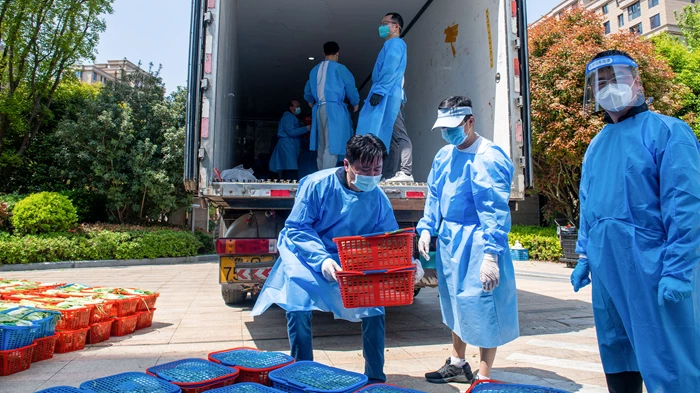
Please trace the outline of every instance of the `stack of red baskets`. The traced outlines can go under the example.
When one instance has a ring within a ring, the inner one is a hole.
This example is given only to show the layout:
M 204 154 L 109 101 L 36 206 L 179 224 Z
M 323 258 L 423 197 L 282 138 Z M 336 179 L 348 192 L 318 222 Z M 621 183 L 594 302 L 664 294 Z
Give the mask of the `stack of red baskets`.
M 413 240 L 416 232 L 412 228 L 388 234 L 346 237 L 333 239 L 338 249 L 339 257 L 343 271 L 336 273 L 344 306 L 350 308 L 409 305 L 413 302 L 414 292 Z
M 84 349 L 87 341 L 88 332 L 90 331 L 90 323 L 91 307 L 81 307 L 67 310 L 57 310 L 61 313 L 61 317 L 58 321 L 56 327 L 56 336 L 55 353 L 64 353 L 76 351 Z

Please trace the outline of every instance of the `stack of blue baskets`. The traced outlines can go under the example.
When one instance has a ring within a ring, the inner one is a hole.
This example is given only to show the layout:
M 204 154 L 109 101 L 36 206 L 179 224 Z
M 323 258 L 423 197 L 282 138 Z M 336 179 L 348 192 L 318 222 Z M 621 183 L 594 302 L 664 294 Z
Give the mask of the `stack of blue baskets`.
M 237 369 L 224 366 L 207 360 L 195 358 L 191 358 L 172 362 L 147 369 L 147 373 L 176 385 L 183 389 L 192 390 L 209 390 L 213 388 L 228 386 L 234 383 L 239 373 Z
M 359 393 L 424 393 L 424 392 L 402 388 L 390 385 L 382 384 L 374 384 L 376 385 L 371 385 L 356 392 Z
M 489 383 L 477 383 L 468 390 L 468 393 L 570 393 L 559 389 L 527 385 L 515 384 Z
M 45 389 L 38 392 L 36 393 L 95 393 L 92 391 L 81 389 L 76 388 L 68 386 L 58 386 L 46 389 Z
M 345 393 L 354 392 L 364 386 L 368 381 L 367 376 L 323 365 L 318 363 L 306 361 L 302 361 L 270 372 L 269 377 L 273 383 L 273 387 L 287 393 Z
M 229 386 L 208 391 L 208 393 L 283 393 L 282 391 L 269 387 L 255 383 L 247 383 L 239 383 Z
M 102 393 L 125 392 L 173 393 L 181 393 L 181 388 L 155 377 L 139 372 L 128 372 L 85 382 L 80 385 L 80 389 L 86 390 L 89 392 Z

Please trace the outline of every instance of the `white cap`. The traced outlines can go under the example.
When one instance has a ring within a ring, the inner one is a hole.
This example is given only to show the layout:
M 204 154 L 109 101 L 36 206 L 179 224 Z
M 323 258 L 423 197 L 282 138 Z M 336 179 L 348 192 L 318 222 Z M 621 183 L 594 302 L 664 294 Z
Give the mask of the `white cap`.
M 438 114 L 437 119 L 432 129 L 432 130 L 444 128 L 453 128 L 459 126 L 467 115 L 472 115 L 472 107 L 456 107 L 452 108 L 438 109 Z

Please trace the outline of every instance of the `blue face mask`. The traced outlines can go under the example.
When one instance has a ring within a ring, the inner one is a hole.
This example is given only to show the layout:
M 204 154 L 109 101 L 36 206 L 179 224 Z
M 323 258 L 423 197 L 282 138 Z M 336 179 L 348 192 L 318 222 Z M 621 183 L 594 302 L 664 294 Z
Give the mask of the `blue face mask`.
M 464 126 L 460 126 L 452 128 L 442 128 L 442 136 L 444 140 L 448 143 L 453 145 L 458 146 L 464 143 L 467 137 L 464 131 Z
M 355 179 L 352 183 L 355 187 L 364 192 L 368 192 L 372 191 L 376 188 L 379 183 L 381 179 L 381 175 L 377 176 L 373 176 L 359 175 L 350 166 L 350 170 L 355 174 Z
M 379 30 L 379 36 L 382 38 L 386 38 L 389 36 L 390 32 L 390 27 L 387 25 L 381 25 L 378 30 Z
M 301 111 L 301 108 L 300 107 L 296 107 L 294 112 L 296 115 L 300 115 Z

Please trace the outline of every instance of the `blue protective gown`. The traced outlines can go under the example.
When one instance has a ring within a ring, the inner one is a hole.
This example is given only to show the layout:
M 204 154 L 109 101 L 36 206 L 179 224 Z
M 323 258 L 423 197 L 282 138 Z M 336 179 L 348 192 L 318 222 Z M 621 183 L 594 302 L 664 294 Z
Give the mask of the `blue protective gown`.
M 317 310 L 334 313 L 335 318 L 356 322 L 363 318 L 384 314 L 384 308 L 344 308 L 337 282 L 325 280 L 321 272 L 322 262 L 329 258 L 339 261 L 337 248 L 332 238 L 392 231 L 398 228 L 389 200 L 380 188 L 366 193 L 353 191 L 343 186 L 336 174 L 337 167 L 313 173 L 301 181 L 293 209 L 278 239 L 278 248 L 280 256 L 263 288 L 253 309 L 252 316 L 260 315 L 274 303 L 288 312 Z
M 394 124 L 405 98 L 403 85 L 407 59 L 407 47 L 402 38 L 394 38 L 386 41 L 376 60 L 372 75 L 373 84 L 364 105 L 360 112 L 357 129 L 357 135 L 374 134 L 381 139 L 389 152 Z M 375 93 L 384 97 L 377 106 L 373 107 L 369 102 L 369 98 Z
M 518 313 L 514 269 L 509 250 L 508 239 L 511 224 L 509 202 L 513 165 L 507 154 L 491 142 L 483 138 L 475 153 L 466 153 L 451 145 L 442 148 L 436 155 L 428 178 L 429 194 L 426 202 L 424 215 L 417 227 L 419 234 L 426 230 L 438 237 L 437 259 L 436 267 L 443 322 L 467 344 L 485 348 L 494 348 L 510 342 L 519 336 Z M 480 279 L 480 269 L 485 253 L 497 254 L 500 271 L 500 284 L 491 292 L 483 291 Z
M 696 392 L 700 390 L 700 286 L 698 266 L 700 255 L 700 145 L 692 131 L 684 122 L 646 110 L 616 124 L 608 124 L 592 141 L 585 155 L 580 190 L 581 216 L 577 252 L 588 256 L 592 278 L 593 307 L 601 358 L 606 373 L 637 371 L 641 373 L 649 392 Z M 694 280 L 694 296 L 677 304 L 657 305 L 658 283 L 663 275 L 687 281 Z
M 270 171 L 275 172 L 279 172 L 283 170 L 298 170 L 298 163 L 301 146 L 301 142 L 300 137 L 309 131 L 305 126 L 301 126 L 297 117 L 287 110 L 283 115 L 279 123 L 278 130 L 278 142 L 273 152 L 269 166 Z
M 334 61 L 326 60 L 312 69 L 305 87 L 304 97 L 307 102 L 314 103 L 312 118 L 310 150 L 318 151 L 318 133 L 317 114 L 319 107 L 326 104 L 326 114 L 328 118 L 329 140 L 330 154 L 342 156 L 346 153 L 346 144 L 353 134 L 352 124 L 349 111 L 345 102 L 346 96 L 352 106 L 357 106 L 360 100 L 360 96 L 355 84 L 354 76 L 345 66 Z

